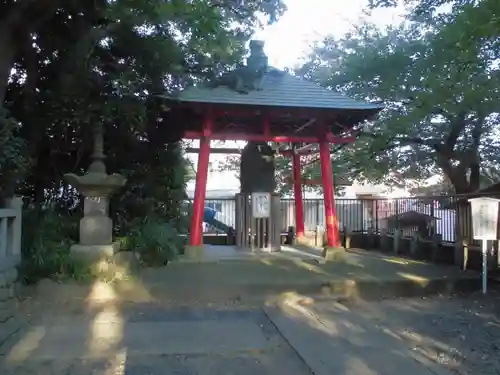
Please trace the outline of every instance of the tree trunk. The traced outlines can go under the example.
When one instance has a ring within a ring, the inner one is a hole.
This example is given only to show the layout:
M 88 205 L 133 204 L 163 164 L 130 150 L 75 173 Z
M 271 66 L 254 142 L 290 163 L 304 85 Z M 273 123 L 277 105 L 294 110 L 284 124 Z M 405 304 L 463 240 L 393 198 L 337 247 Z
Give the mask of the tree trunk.
M 455 213 L 455 240 L 457 244 L 455 255 L 455 264 L 464 269 L 467 267 L 469 246 L 473 244 L 472 221 L 470 206 L 468 199 L 468 194 L 472 193 L 479 188 L 479 164 L 473 160 L 460 160 L 457 166 L 452 165 L 451 160 L 448 156 L 437 154 L 437 162 L 454 188 L 456 196 L 454 205 Z M 466 173 L 470 171 L 469 179 Z

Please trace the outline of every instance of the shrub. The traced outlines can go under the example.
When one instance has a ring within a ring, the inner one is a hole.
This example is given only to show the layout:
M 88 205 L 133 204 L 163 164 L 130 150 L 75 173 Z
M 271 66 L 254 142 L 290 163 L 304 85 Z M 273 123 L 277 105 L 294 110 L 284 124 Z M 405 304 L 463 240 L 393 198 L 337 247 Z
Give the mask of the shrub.
M 131 249 L 138 252 L 143 263 L 149 266 L 159 266 L 166 265 L 171 260 L 176 258 L 181 252 L 185 243 L 185 237 L 181 237 L 174 224 L 163 221 L 151 215 L 136 225 L 131 234 L 127 239 L 127 243 Z
M 59 214 L 48 210 L 44 211 L 32 209 L 26 209 L 23 214 L 22 262 L 19 268 L 21 280 L 26 283 L 33 283 L 42 278 L 51 278 L 55 279 L 68 278 L 72 278 L 80 280 L 90 276 L 90 270 L 85 266 L 74 260 L 70 254 L 70 246 L 76 241 L 78 230 L 78 220 L 71 216 Z

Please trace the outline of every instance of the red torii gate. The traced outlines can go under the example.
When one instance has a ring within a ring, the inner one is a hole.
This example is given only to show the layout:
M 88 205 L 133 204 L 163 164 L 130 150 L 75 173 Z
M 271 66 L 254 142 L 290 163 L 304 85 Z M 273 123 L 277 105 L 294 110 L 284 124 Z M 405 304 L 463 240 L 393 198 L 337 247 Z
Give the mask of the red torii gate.
M 338 225 L 335 209 L 332 167 L 330 157 L 330 144 L 353 143 L 356 137 L 352 130 L 355 125 L 374 116 L 381 110 L 380 106 L 352 99 L 274 68 L 267 65 L 267 57 L 263 51 L 263 42 L 253 40 L 250 44 L 251 53 L 244 68 L 223 75 L 216 85 L 207 85 L 188 88 L 175 98 L 167 97 L 170 105 L 170 121 L 183 128 L 184 139 L 200 139 L 199 154 L 190 238 L 189 244 L 193 247 L 202 246 L 202 224 L 208 172 L 211 140 L 275 142 L 289 144 L 293 147 L 278 152 L 292 157 L 295 201 L 297 239 L 304 235 L 304 218 L 301 183 L 300 155 L 312 152 L 311 144 L 297 150 L 296 145 L 306 143 L 319 144 L 326 221 L 327 245 L 331 248 L 340 247 Z M 253 78 L 250 82 L 248 76 Z

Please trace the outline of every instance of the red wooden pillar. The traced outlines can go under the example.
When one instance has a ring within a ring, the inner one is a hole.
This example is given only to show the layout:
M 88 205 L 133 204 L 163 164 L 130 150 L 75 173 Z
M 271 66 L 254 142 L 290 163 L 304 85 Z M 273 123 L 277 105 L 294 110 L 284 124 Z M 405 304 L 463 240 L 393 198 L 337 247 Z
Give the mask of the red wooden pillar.
M 203 135 L 200 140 L 200 144 L 198 162 L 196 177 L 195 193 L 194 197 L 192 217 L 190 243 L 191 246 L 201 246 L 203 233 L 202 229 L 206 191 L 208 173 L 210 150 L 210 138 L 212 127 L 212 118 L 207 118 L 203 125 Z
M 295 205 L 296 237 L 297 239 L 304 236 L 304 214 L 302 194 L 301 184 L 302 176 L 301 178 L 300 154 L 294 152 L 292 158 L 293 177 L 294 191 Z
M 333 176 L 331 164 L 329 145 L 328 141 L 324 140 L 320 142 L 320 154 L 321 168 L 323 187 L 326 222 L 327 242 L 328 247 L 335 248 L 340 247 L 339 231 L 334 198 L 334 193 Z

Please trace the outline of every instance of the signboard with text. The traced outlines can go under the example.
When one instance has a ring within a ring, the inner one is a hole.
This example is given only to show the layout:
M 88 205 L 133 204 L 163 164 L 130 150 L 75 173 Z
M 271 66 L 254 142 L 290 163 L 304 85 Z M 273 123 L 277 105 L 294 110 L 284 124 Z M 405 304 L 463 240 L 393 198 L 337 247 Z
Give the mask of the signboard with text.
M 492 198 L 481 197 L 479 198 L 468 199 L 471 205 L 471 212 L 473 228 L 473 238 L 476 240 L 493 240 L 497 239 L 498 217 L 498 209 L 500 200 Z
M 271 193 L 257 192 L 259 193 L 252 193 L 251 197 L 252 207 L 252 216 L 255 218 L 269 218 L 271 209 Z

